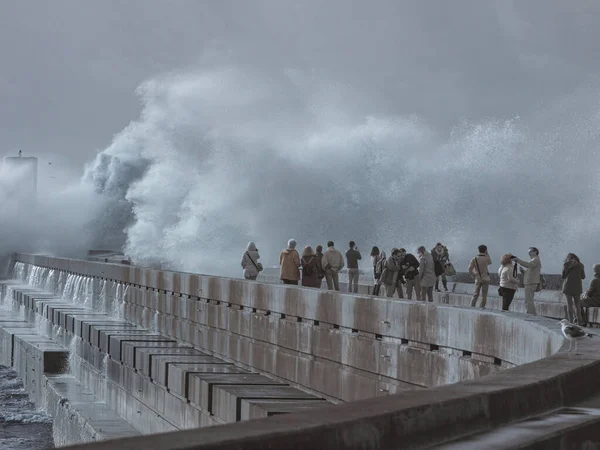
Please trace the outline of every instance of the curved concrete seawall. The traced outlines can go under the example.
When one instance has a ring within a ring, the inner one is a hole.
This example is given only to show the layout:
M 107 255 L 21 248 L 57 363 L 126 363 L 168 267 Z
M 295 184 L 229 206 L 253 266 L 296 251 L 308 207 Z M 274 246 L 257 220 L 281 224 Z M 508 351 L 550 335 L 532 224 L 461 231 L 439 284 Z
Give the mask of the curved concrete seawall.
M 592 341 L 584 343 L 585 357 L 565 358 L 559 351 L 564 344 L 556 320 L 451 306 L 346 294 L 229 279 L 35 255 L 16 254 L 16 274 L 24 277 L 30 286 L 4 284 L 4 297 L 13 297 L 24 318 L 57 344 L 69 349 L 70 375 L 95 398 L 124 421 L 121 435 L 203 427 L 283 414 L 264 421 L 189 432 L 181 436 L 124 441 L 110 448 L 417 448 L 468 434 L 576 402 L 597 389 L 582 382 L 600 374 Z M 73 439 L 61 443 L 116 437 L 72 432 Z M 20 337 L 6 329 L 2 349 L 11 346 L 12 354 Z M 329 408 L 328 403 L 354 402 Z M 405 447 L 393 446 L 402 438 Z

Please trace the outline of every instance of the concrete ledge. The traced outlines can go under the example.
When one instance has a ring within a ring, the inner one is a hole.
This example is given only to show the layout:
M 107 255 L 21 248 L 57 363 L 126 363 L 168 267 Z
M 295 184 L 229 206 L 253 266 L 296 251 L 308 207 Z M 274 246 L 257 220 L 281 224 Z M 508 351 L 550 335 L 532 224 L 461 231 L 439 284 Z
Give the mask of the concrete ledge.
M 106 450 L 110 449 L 121 450 L 139 448 L 191 450 L 253 450 L 273 448 L 299 449 L 360 449 L 396 449 L 401 441 L 403 448 L 420 448 L 441 443 L 457 437 L 491 429 L 499 425 L 580 401 L 599 391 L 595 381 L 600 375 L 598 344 L 590 340 L 581 344 L 581 354 L 570 358 L 564 353 L 515 368 L 510 371 L 477 380 L 416 392 L 407 392 L 400 395 L 368 400 L 289 415 L 272 417 L 258 422 L 250 421 L 223 427 L 117 441 L 86 446 L 75 446 L 71 449 Z M 175 439 L 179 444 L 172 446 Z

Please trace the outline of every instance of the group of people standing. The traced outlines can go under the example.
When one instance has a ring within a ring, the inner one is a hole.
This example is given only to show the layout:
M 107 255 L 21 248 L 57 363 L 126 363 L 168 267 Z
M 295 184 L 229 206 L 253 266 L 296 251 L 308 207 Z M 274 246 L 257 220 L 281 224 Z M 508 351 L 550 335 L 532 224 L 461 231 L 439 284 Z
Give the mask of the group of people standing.
M 526 314 L 537 315 L 534 301 L 535 293 L 541 291 L 544 287 L 545 281 L 541 272 L 542 266 L 538 249 L 531 246 L 528 250 L 529 261 L 523 260 L 509 253 L 502 255 L 500 262 L 500 267 L 498 271 L 499 283 L 498 293 L 502 298 L 502 310 L 508 311 L 520 284 L 518 276 L 518 265 L 522 275 L 522 279 L 525 295 Z M 565 259 L 561 276 L 562 280 L 562 291 L 566 298 L 568 320 L 573 323 L 586 324 L 585 307 L 600 307 L 600 264 L 593 265 L 594 277 L 587 290 L 583 292 L 583 281 L 586 277 L 585 268 L 578 256 L 570 252 Z M 480 307 L 485 308 L 490 281 L 488 267 L 492 262 L 485 245 L 481 245 L 478 249 L 479 253 L 471 260 L 468 271 L 475 278 L 475 288 L 470 306 L 476 307 L 480 292 L 482 297 Z
M 443 290 L 448 292 L 447 277 L 456 274 L 447 247 L 438 242 L 429 252 L 423 245 L 417 249 L 417 256 L 407 252 L 404 248 L 393 248 L 389 257 L 377 247 L 373 247 L 370 253 L 374 280 L 373 295 L 383 295 L 382 285 L 388 298 L 397 293 L 399 298 L 404 298 L 404 289 L 408 299 L 412 299 L 414 290 L 416 300 L 433 301 L 433 290 L 440 292 L 439 285 L 441 279 Z M 344 267 L 348 267 L 348 292 L 358 293 L 359 268 L 357 262 L 363 258 L 354 241 L 351 241 L 345 255 L 336 249 L 332 241 L 328 241 L 326 250 L 319 244 L 315 249 L 306 245 L 301 256 L 296 249 L 296 240 L 290 239 L 287 246 L 280 254 L 280 278 L 284 284 L 320 288 L 324 277 L 329 290 L 339 290 L 339 273 Z M 520 269 L 525 296 L 526 312 L 536 316 L 535 294 L 544 288 L 545 281 L 541 272 L 542 266 L 538 249 L 531 246 L 528 250 L 529 260 L 521 259 L 509 253 L 503 255 L 500 260 L 498 293 L 502 298 L 502 310 L 508 311 L 521 282 L 518 275 Z M 594 277 L 587 291 L 583 293 L 584 265 L 575 254 L 569 253 L 564 261 L 562 275 L 562 289 L 567 301 L 568 319 L 574 323 L 585 324 L 584 307 L 600 307 L 600 264 L 593 265 Z M 481 295 L 480 307 L 485 309 L 491 281 L 489 269 L 492 261 L 486 245 L 480 245 L 476 256 L 469 262 L 468 273 L 474 278 L 475 284 L 470 306 L 475 307 Z M 254 280 L 262 270 L 256 245 L 250 241 L 241 262 L 245 279 Z

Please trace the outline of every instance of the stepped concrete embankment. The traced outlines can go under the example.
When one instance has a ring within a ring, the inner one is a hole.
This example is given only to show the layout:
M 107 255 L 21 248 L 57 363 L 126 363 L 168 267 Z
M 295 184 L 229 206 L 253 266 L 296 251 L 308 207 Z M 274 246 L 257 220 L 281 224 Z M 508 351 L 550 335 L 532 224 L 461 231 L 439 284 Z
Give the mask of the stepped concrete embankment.
M 14 255 L 14 281 L 2 282 L 3 299 L 25 332 L 0 317 L 1 354 L 33 354 L 22 346 L 22 336 L 41 336 L 50 353 L 57 346 L 57 370 L 36 365 L 31 396 L 55 417 L 55 434 L 61 445 L 135 435 L 190 429 L 173 434 L 112 441 L 107 447 L 94 443 L 91 448 L 394 448 L 399 439 L 410 448 L 421 448 L 577 402 L 596 391 L 587 381 L 600 375 L 596 343 L 592 340 L 581 345 L 581 354 L 568 359 L 561 349 L 564 343 L 556 320 L 442 304 L 388 299 L 95 262 L 22 254 Z M 454 298 L 457 303 L 470 296 L 454 292 L 435 299 Z M 29 366 L 16 367 L 25 378 Z M 96 405 L 104 412 L 93 415 L 96 409 L 85 405 Z

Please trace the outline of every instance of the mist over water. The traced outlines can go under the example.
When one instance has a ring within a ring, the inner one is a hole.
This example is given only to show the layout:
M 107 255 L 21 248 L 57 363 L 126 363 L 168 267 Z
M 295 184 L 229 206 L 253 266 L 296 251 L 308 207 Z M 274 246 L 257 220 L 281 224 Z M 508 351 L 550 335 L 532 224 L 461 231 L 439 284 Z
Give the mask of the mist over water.
M 84 258 L 93 238 L 98 232 L 92 228 L 95 216 L 100 216 L 105 209 L 105 200 L 88 186 L 76 180 L 52 189 L 47 189 L 46 183 L 41 180 L 36 200 L 23 198 L 23 184 L 30 182 L 28 174 L 24 171 L 7 167 L 0 161 L 0 277 L 6 269 L 6 263 L 12 252 L 26 252 L 50 254 L 58 256 Z
M 599 83 L 539 108 L 534 115 L 477 122 L 458 121 L 450 133 L 436 131 L 423 117 L 349 113 L 345 106 L 357 96 L 352 90 L 297 70 L 272 71 L 266 76 L 249 68 L 225 66 L 159 77 L 142 85 L 138 91 L 144 106 L 141 117 L 123 130 L 86 171 L 85 180 L 104 180 L 105 191 L 112 191 L 116 204 L 132 212 L 126 234 L 126 252 L 138 263 L 160 265 L 179 270 L 231 275 L 239 274 L 239 260 L 248 240 L 256 241 L 265 265 L 278 264 L 278 253 L 293 236 L 300 246 L 322 244 L 332 238 L 341 249 L 353 238 L 364 252 L 375 244 L 385 249 L 401 245 L 413 251 L 421 244 L 432 247 L 438 240 L 448 245 L 456 266 L 464 268 L 480 243 L 487 243 L 495 263 L 503 253 L 509 251 L 525 258 L 527 246 L 539 246 L 545 270 L 558 270 L 567 252 L 574 251 L 588 264 L 594 263 L 600 246 L 594 238 L 600 229 L 599 182 L 596 164 L 586 164 L 598 145 L 600 108 Z

